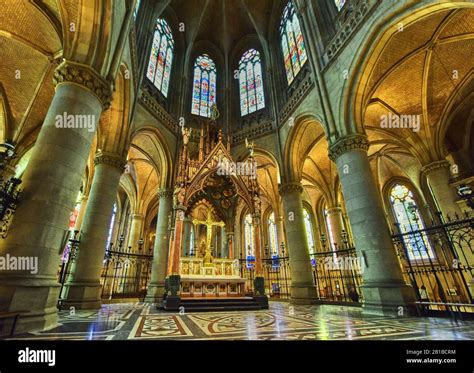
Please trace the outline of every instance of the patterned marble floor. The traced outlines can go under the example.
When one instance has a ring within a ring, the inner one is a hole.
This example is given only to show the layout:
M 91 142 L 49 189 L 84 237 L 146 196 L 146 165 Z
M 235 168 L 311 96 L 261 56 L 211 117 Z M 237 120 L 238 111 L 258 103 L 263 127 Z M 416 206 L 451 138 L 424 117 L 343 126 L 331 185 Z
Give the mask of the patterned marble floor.
M 60 311 L 60 325 L 50 330 L 19 336 L 14 339 L 39 339 L 122 340 L 128 339 L 139 340 L 162 340 L 166 339 L 183 340 L 204 340 L 208 339 L 235 340 L 396 340 L 474 340 L 474 321 L 454 321 L 449 319 L 431 318 L 390 318 L 362 315 L 361 310 L 357 308 L 324 305 L 320 306 L 294 306 L 284 302 L 270 302 L 270 310 L 242 312 L 224 312 L 175 314 L 158 311 L 153 305 L 140 303 L 134 304 L 114 304 L 104 305 L 99 311 L 77 311 L 73 313 L 66 311 Z

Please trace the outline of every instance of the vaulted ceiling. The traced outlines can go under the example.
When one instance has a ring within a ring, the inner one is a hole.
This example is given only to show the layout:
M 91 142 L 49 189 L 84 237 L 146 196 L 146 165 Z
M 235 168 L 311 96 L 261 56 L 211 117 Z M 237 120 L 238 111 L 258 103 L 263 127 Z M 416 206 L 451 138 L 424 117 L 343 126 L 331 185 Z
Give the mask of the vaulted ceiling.
M 185 30 L 186 44 L 189 45 L 194 42 L 205 40 L 212 42 L 221 50 L 223 54 L 228 55 L 236 44 L 243 38 L 248 35 L 260 35 L 266 39 L 269 31 L 269 22 L 271 18 L 272 12 L 280 8 L 284 2 L 279 0 L 187 0 L 172 0 L 170 6 L 179 17 L 179 22 L 184 22 Z

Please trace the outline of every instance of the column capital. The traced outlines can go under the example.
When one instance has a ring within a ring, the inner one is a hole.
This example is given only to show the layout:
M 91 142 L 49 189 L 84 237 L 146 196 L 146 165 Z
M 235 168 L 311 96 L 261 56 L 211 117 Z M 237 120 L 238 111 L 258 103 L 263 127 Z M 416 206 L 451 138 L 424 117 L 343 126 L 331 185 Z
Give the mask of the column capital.
M 97 96 L 105 111 L 110 105 L 112 94 L 112 85 L 91 67 L 86 65 L 64 59 L 54 71 L 53 82 L 55 86 L 68 82 L 79 85 L 87 89 Z
M 367 151 L 369 147 L 369 142 L 366 135 L 358 134 L 351 135 L 345 136 L 337 140 L 334 144 L 329 147 L 329 157 L 334 163 L 338 157 L 347 152 L 351 150 L 357 149 Z
M 142 214 L 132 214 L 132 219 L 144 219 L 144 215 Z
M 449 169 L 450 165 L 449 161 L 445 160 L 440 160 L 424 165 L 421 169 L 421 173 L 424 177 L 435 171 L 442 169 Z
M 100 152 L 95 155 L 93 162 L 94 162 L 94 166 L 96 166 L 100 164 L 104 164 L 112 166 L 119 169 L 122 172 L 127 162 L 126 161 L 123 157 L 113 153 L 106 153 Z
M 173 195 L 173 191 L 172 189 L 162 188 L 158 190 L 158 197 L 161 198 L 171 198 Z
M 342 208 L 339 206 L 334 206 L 336 207 L 331 207 L 326 209 L 327 213 L 331 215 L 332 214 L 342 214 Z
M 287 182 L 289 183 L 281 184 L 279 186 L 279 192 L 281 196 L 292 193 L 296 192 L 301 193 L 303 192 L 303 187 L 300 182 Z

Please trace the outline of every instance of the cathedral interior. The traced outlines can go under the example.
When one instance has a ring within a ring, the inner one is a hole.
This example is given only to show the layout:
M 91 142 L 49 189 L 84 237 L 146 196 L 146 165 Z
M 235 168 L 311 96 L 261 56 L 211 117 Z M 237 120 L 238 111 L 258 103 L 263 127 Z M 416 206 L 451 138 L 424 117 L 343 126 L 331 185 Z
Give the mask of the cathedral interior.
M 474 6 L 473 1 L 398 0 L 0 0 L 0 236 L 0 339 L 59 340 L 474 340 Z

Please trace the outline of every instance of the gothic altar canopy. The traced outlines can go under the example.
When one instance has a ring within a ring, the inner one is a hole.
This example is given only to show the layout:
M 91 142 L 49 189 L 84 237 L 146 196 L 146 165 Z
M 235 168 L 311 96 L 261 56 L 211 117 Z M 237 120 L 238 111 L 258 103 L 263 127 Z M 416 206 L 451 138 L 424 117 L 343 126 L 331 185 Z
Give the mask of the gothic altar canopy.
M 173 199 L 174 215 L 174 234 L 172 238 L 168 266 L 168 303 L 175 297 L 181 298 L 192 297 L 243 297 L 246 293 L 245 281 L 239 274 L 239 260 L 234 258 L 233 244 L 236 209 L 239 202 L 243 201 L 252 217 L 255 231 L 254 237 L 255 259 L 255 293 L 264 296 L 261 257 L 261 237 L 260 228 L 261 206 L 253 151 L 254 143 L 245 142 L 250 153 L 246 162 L 239 162 L 239 169 L 231 156 L 229 141 L 224 142 L 221 129 L 216 128 L 214 119 L 201 126 L 199 137 L 199 151 L 193 156 L 189 150 L 192 129 L 182 128 L 182 145 L 179 156 L 179 163 Z

